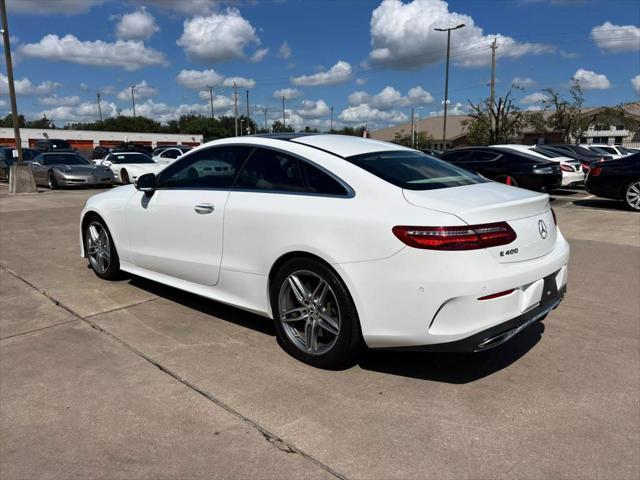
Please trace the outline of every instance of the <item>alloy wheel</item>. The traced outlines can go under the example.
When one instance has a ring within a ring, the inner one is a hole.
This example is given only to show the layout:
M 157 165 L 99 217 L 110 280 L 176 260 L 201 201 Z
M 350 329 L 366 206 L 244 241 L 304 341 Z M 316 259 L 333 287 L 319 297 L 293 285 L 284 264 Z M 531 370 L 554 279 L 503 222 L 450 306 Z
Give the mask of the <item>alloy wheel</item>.
M 86 233 L 87 254 L 92 267 L 96 271 L 101 274 L 105 273 L 109 267 L 111 259 L 111 246 L 107 232 L 101 223 L 93 221 L 88 225 Z
M 626 190 L 625 199 L 627 203 L 631 208 L 636 210 L 640 210 L 640 179 L 630 184 Z
M 48 176 L 48 185 L 51 190 L 53 190 L 57 188 L 57 182 L 53 173 L 54 172 L 50 172 Z
M 281 324 L 288 338 L 299 350 L 312 355 L 321 355 L 332 349 L 336 342 L 340 333 L 341 323 L 340 309 L 336 295 L 327 281 L 316 273 L 306 270 L 299 270 L 288 275 L 281 286 L 278 298 L 278 310 L 277 319 Z

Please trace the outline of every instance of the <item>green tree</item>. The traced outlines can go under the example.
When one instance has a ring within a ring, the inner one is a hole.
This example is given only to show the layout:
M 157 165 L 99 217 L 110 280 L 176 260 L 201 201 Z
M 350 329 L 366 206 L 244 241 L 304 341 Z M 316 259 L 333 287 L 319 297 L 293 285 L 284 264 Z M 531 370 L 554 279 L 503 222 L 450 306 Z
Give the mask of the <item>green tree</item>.
M 511 143 L 520 135 L 522 130 L 526 125 L 525 117 L 518 106 L 514 104 L 512 97 L 513 85 L 503 97 L 499 97 L 497 101 L 485 100 L 475 104 L 469 101 L 471 110 L 469 114 L 471 119 L 464 124 L 468 129 L 468 136 L 471 143 L 479 145 Z
M 56 127 L 53 121 L 49 119 L 45 114 L 40 119 L 26 122 L 26 127 L 28 128 L 51 129 L 55 129 Z
M 545 106 L 550 108 L 553 112 L 549 118 L 549 127 L 553 130 L 561 133 L 562 142 L 569 143 L 573 141 L 577 141 L 588 126 L 589 121 L 582 111 L 584 100 L 583 92 L 578 82 L 573 81 L 569 89 L 569 98 L 565 99 L 557 92 L 551 88 L 547 88 L 542 91 L 547 94 L 548 98 L 544 101 Z
M 0 127 L 9 128 L 13 128 L 13 121 L 12 114 L 7 114 L 5 117 L 0 120 Z M 25 127 L 25 119 L 23 115 L 19 115 L 18 117 L 18 121 L 19 127 Z

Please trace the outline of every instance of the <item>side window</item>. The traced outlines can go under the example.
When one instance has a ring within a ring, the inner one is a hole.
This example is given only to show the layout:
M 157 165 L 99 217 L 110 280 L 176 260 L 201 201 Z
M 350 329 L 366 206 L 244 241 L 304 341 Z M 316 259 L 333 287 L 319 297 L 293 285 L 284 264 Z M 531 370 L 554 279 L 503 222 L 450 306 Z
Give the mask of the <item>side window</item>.
M 174 159 L 178 158 L 181 154 L 180 150 L 174 149 L 170 149 L 161 153 L 160 157 L 165 158 Z
M 347 195 L 348 193 L 344 186 L 332 177 L 318 168 L 315 167 L 305 162 L 302 162 L 308 185 L 308 191 L 312 193 L 331 195 Z
M 486 162 L 495 160 L 501 155 L 494 152 L 484 151 L 472 151 L 468 161 L 479 162 Z
M 455 151 L 448 152 L 441 156 L 442 159 L 447 161 L 454 162 L 461 162 L 465 161 L 469 154 L 469 150 L 463 150 L 457 151 L 453 150 Z
M 276 151 L 263 148 L 256 148 L 240 173 L 234 187 L 238 189 L 263 190 L 287 192 L 306 192 L 305 184 L 302 172 L 301 163 L 298 159 L 289 155 Z
M 230 188 L 237 172 L 254 147 L 247 146 L 221 146 L 198 151 L 182 158 L 163 171 L 158 180 L 158 188 L 179 188 L 184 189 L 207 188 Z

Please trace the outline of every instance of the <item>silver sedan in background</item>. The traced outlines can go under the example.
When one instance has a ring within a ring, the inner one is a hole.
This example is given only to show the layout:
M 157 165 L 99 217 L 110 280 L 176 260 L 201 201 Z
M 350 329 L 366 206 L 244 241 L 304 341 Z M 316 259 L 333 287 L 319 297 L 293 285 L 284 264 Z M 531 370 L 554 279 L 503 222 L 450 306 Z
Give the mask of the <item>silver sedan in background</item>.
M 107 186 L 113 183 L 114 175 L 110 168 L 93 164 L 78 154 L 71 152 L 57 152 L 53 153 L 43 153 L 35 157 L 31 163 L 31 168 L 37 185 L 46 185 L 51 189 L 68 186 Z

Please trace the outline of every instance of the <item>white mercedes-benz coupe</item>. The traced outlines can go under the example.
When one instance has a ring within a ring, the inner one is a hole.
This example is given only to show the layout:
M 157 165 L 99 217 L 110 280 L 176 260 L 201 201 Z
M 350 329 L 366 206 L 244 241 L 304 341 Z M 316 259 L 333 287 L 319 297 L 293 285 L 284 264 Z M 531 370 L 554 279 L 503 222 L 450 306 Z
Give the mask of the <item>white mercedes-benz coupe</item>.
M 381 141 L 338 135 L 283 134 L 229 138 L 210 142 L 191 151 L 158 173 L 139 176 L 137 184 L 119 187 L 89 198 L 82 212 L 80 226 L 82 252 L 99 278 L 114 279 L 120 270 L 244 309 L 274 320 L 278 341 L 289 354 L 311 365 L 330 368 L 355 359 L 360 347 L 449 351 L 479 351 L 498 346 L 543 317 L 559 304 L 566 290 L 569 245 L 560 232 L 547 195 L 497 183 L 414 150 Z M 217 169 L 222 163 L 230 167 L 222 172 Z

